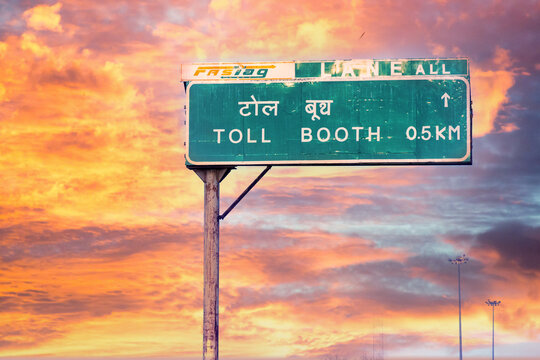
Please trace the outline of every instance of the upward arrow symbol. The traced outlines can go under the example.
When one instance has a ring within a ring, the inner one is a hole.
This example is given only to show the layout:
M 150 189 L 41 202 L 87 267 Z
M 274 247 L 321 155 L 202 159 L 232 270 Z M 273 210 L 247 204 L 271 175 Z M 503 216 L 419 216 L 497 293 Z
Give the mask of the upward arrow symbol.
M 450 99 L 450 97 L 446 92 L 442 95 L 441 99 L 445 100 L 444 101 L 444 106 L 445 108 L 448 107 L 448 99 Z

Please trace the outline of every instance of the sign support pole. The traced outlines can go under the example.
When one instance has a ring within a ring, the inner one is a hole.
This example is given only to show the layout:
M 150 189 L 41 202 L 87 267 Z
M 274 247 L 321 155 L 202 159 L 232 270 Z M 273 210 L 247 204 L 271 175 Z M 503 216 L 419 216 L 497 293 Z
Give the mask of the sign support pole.
M 231 169 L 225 168 L 214 168 L 210 169 L 194 170 L 204 183 L 204 284 L 203 307 L 203 360 L 218 360 L 219 340 L 219 218 L 219 184 Z
M 218 174 L 219 170 L 215 169 L 205 170 L 206 176 L 204 183 L 204 288 L 203 311 L 203 360 L 218 360 L 219 330 L 219 222 L 218 218 L 219 214 L 219 181 Z
M 219 356 L 219 221 L 223 219 L 242 199 L 269 170 L 272 166 L 268 166 L 230 207 L 225 214 L 220 215 L 220 198 L 219 191 L 220 183 L 230 172 L 234 168 L 230 167 L 220 168 L 215 168 L 193 169 L 195 173 L 199 176 L 204 183 L 204 284 L 203 307 L 203 360 L 218 360 Z

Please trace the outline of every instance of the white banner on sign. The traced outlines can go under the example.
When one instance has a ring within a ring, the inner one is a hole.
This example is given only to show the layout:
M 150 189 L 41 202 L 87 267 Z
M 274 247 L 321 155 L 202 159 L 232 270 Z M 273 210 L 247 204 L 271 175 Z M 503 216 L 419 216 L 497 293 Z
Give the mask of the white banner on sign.
M 181 81 L 228 80 L 282 80 L 295 78 L 295 62 L 258 62 L 256 63 L 207 63 L 185 64 L 181 64 Z

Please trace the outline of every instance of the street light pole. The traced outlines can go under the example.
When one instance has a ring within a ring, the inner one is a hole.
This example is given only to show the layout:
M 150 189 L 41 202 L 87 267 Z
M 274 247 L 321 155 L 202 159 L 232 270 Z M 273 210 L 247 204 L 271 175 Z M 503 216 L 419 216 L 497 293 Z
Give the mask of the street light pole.
M 455 259 L 448 259 L 449 262 L 453 264 L 457 264 L 458 266 L 458 288 L 459 320 L 459 346 L 460 360 L 462 360 L 463 359 L 462 354 L 462 337 L 461 316 L 461 300 L 460 279 L 460 265 L 463 264 L 467 263 L 469 259 L 464 253 L 463 255 L 458 257 Z
M 484 302 L 487 304 L 487 305 L 492 307 L 492 360 L 494 360 L 494 311 L 495 307 L 501 304 L 501 301 L 492 301 L 488 299 L 488 300 Z

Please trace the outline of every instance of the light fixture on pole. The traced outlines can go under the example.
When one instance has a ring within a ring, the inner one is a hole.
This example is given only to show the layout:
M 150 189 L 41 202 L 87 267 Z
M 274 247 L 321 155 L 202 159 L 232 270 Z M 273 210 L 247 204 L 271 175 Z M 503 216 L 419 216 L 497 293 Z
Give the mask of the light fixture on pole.
M 495 307 L 500 305 L 501 303 L 501 301 L 492 301 L 489 299 L 486 301 L 485 302 L 487 305 L 492 307 L 492 360 L 494 360 L 494 311 Z
M 461 300 L 460 279 L 460 265 L 467 263 L 469 259 L 465 254 L 462 255 L 454 259 L 448 259 L 449 262 L 453 264 L 457 264 L 458 266 L 458 288 L 459 320 L 459 346 L 460 360 L 462 360 L 463 359 L 462 354 L 462 338 L 461 317 Z

